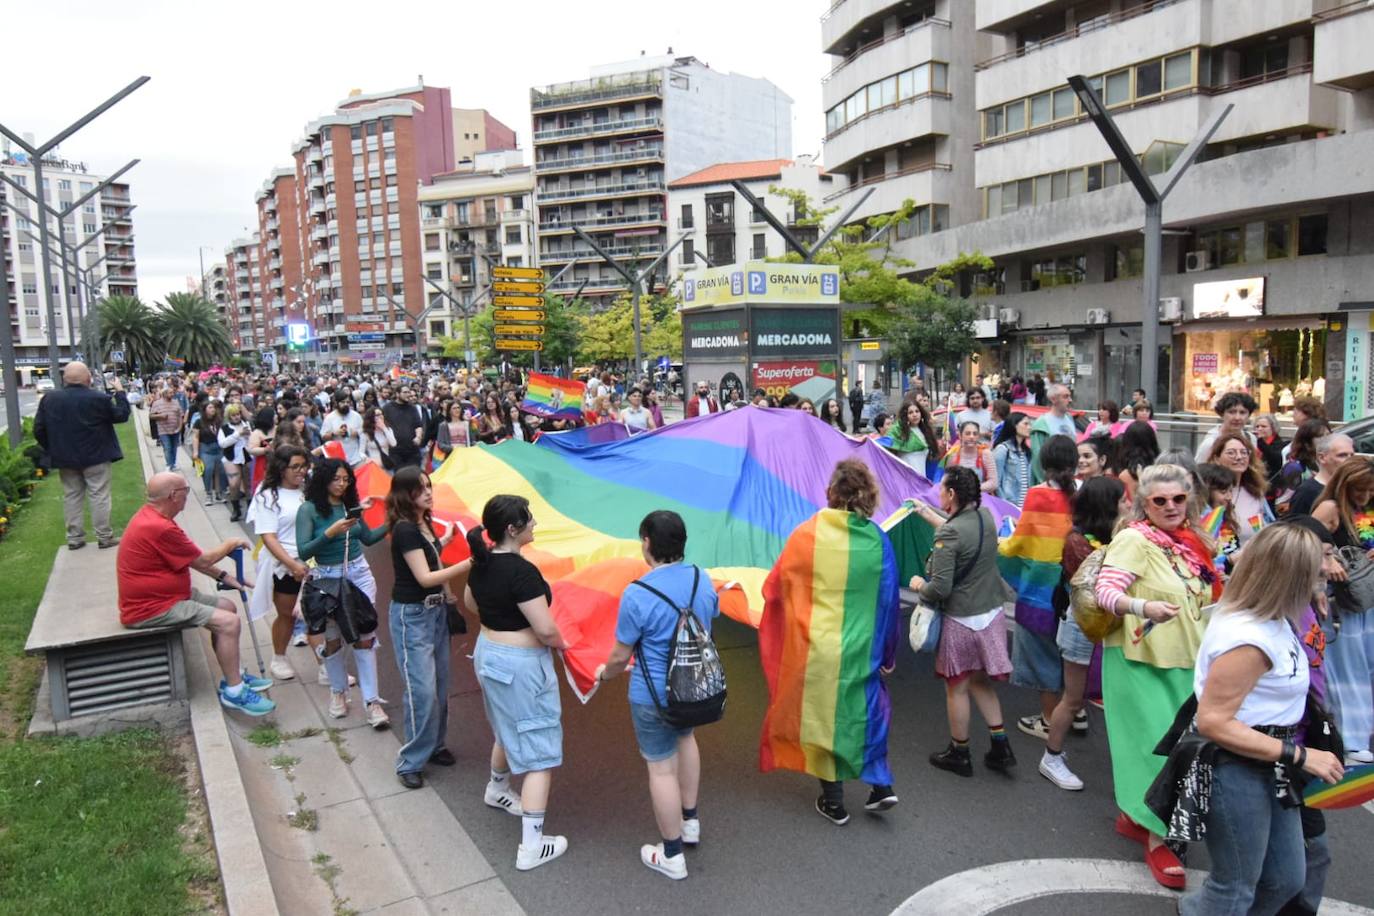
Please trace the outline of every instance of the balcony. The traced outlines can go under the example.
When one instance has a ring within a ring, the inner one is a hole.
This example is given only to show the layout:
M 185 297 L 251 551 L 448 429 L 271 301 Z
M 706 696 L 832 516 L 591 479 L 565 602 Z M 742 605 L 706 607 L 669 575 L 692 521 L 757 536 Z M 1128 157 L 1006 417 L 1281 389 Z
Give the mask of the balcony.
M 825 160 L 830 171 L 842 171 L 851 163 L 875 150 L 884 149 L 934 135 L 948 135 L 952 132 L 953 114 L 949 93 L 929 92 L 891 106 L 875 110 L 852 121 L 825 139 Z
M 661 80 L 655 75 L 646 79 L 641 73 L 627 76 L 611 77 L 553 85 L 544 90 L 531 90 L 531 110 L 537 112 L 589 106 L 614 100 L 625 100 L 662 96 Z
M 824 104 L 827 109 L 848 96 L 872 79 L 874 74 L 886 76 L 931 60 L 948 61 L 952 59 L 950 37 L 951 23 L 945 19 L 927 18 L 902 31 L 897 31 L 860 46 L 838 63 L 822 81 Z M 850 65 L 862 55 L 866 66 L 851 69 Z
M 566 263 L 573 261 L 582 262 L 597 262 L 603 260 L 598 253 L 588 248 L 579 248 L 575 249 L 560 249 L 541 251 L 540 256 L 541 264 Z M 658 241 L 654 243 L 640 246 L 623 245 L 602 246 L 603 250 L 612 257 L 618 259 L 641 257 L 646 259 L 656 257 L 664 251 L 664 245 Z
M 323 225 L 317 225 L 312 228 L 311 235 L 311 240 L 322 241 L 327 241 L 329 237 L 329 232 L 327 227 Z
M 663 126 L 662 117 L 656 116 L 591 123 L 534 132 L 534 142 L 539 143 L 557 142 L 577 138 L 649 131 L 661 131 Z
M 535 170 L 541 174 L 564 171 L 578 171 L 621 164 L 645 162 L 662 162 L 664 154 L 661 146 L 647 146 L 608 154 L 583 156 L 579 155 L 535 160 Z
M 308 183 L 311 188 L 323 189 L 325 185 L 325 180 L 322 172 L 318 172 L 312 170 L 309 175 L 309 179 Z
M 1347 90 L 1356 91 L 1374 87 L 1374 21 L 1374 7 L 1362 0 L 1342 4 L 1315 17 L 1314 58 L 1314 78 L 1317 82 Z
M 421 220 L 421 226 L 422 230 L 437 230 L 449 228 L 452 224 L 450 219 L 446 217 L 426 217 Z
M 312 194 L 310 201 L 310 212 L 317 214 L 324 214 L 330 205 L 327 198 L 316 196 Z
M 316 251 L 312 257 L 311 263 L 316 266 L 326 266 L 329 262 L 329 253 L 326 249 L 321 251 Z
M 542 190 L 538 193 L 541 204 L 557 201 L 663 193 L 667 188 L 662 179 L 636 182 L 578 188 Z
M 531 211 L 523 208 L 505 210 L 501 212 L 500 217 L 501 223 L 525 222 L 531 218 Z
M 570 232 L 574 227 L 599 229 L 609 227 L 637 225 L 655 223 L 666 223 L 666 218 L 662 212 L 648 211 L 643 213 L 598 217 L 586 217 L 560 221 L 556 220 L 539 223 L 539 231 L 544 234 Z
M 275 217 L 270 217 L 264 224 L 267 231 L 275 231 L 279 230 L 279 220 Z
M 281 257 L 274 257 L 269 262 L 269 268 L 274 271 L 281 271 L 283 264 Z

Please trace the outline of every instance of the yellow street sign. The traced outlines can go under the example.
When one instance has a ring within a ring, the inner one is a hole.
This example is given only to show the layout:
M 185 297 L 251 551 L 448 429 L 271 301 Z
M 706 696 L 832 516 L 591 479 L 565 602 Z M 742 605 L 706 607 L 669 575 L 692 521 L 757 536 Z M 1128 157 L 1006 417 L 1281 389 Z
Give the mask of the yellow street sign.
M 537 340 L 495 338 L 495 349 L 502 350 L 529 351 L 542 351 L 543 347 L 542 342 Z
M 504 293 L 537 295 L 543 293 L 545 285 L 541 282 L 515 281 L 496 281 L 491 284 L 493 293 Z
M 542 324 L 495 324 L 493 328 L 494 333 L 498 335 L 543 335 L 545 328 Z
M 538 296 L 522 295 L 496 295 L 492 297 L 492 304 L 497 307 L 508 306 L 541 306 L 545 303 L 542 298 Z
M 542 280 L 543 272 L 541 268 L 493 266 L 491 274 L 494 279 L 525 280 Z
M 493 317 L 499 321 L 515 321 L 542 322 L 546 319 L 544 310 L 524 309 L 493 309 Z

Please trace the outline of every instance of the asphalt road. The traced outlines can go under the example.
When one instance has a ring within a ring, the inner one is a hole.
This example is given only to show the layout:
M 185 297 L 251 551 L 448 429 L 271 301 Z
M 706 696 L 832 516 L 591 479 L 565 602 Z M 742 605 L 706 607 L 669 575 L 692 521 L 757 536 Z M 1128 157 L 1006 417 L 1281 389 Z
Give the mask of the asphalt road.
M 850 824 L 837 828 L 815 813 L 816 781 L 797 773 L 758 773 L 757 745 L 766 699 L 754 631 L 724 619 L 716 630 L 729 678 L 730 700 L 725 720 L 698 732 L 703 761 L 701 847 L 688 853 L 689 881 L 672 882 L 642 867 L 638 847 L 658 840 L 648 798 L 645 768 L 635 746 L 623 680 L 605 687 L 584 707 L 563 685 L 564 764 L 555 774 L 546 830 L 569 837 L 570 849 L 561 860 L 526 874 L 513 868 L 519 822 L 482 804 L 491 741 L 470 659 L 475 633 L 453 640 L 448 744 L 459 760 L 455 768 L 430 768 L 429 779 L 524 908 L 531 914 L 661 911 L 670 900 L 703 912 L 770 914 L 833 912 L 886 915 L 928 884 L 970 869 L 1014 860 L 1084 858 L 1140 862 L 1140 848 L 1114 833 L 1110 767 L 1101 712 L 1091 708 L 1092 734 L 1069 740 L 1070 761 L 1088 787 L 1077 794 L 1056 789 L 1035 771 L 1043 744 L 1011 728 L 1019 765 L 1011 777 L 981 767 L 987 738 L 975 716 L 975 777 L 968 780 L 931 768 L 925 758 L 948 741 L 942 689 L 929 662 L 904 647 L 890 685 L 894 709 L 889 752 L 901 803 L 883 817 L 863 813 L 866 786 L 849 785 Z M 1374 875 L 1367 866 L 1374 841 L 1374 813 L 1356 808 L 1328 816 L 1334 859 L 1327 886 L 1327 897 L 1374 908 Z M 1123 893 L 1095 893 L 1072 897 L 1054 895 L 1004 909 L 1005 913 L 1059 916 L 1066 911 L 1129 915 L 1174 913 L 1174 898 Z M 384 632 L 392 565 L 384 544 L 370 550 Z M 1029 692 L 1003 685 L 1000 689 L 1007 724 L 1036 710 L 1038 700 Z M 392 700 L 398 732 L 401 687 L 392 652 L 381 652 L 382 695 Z M 1190 857 L 1190 868 L 1207 869 L 1207 854 L 1200 844 Z
M 19 389 L 18 396 L 21 417 L 33 417 L 36 411 L 38 400 L 38 393 L 31 389 Z M 0 432 L 4 432 L 8 427 L 6 411 L 2 402 L 0 402 Z

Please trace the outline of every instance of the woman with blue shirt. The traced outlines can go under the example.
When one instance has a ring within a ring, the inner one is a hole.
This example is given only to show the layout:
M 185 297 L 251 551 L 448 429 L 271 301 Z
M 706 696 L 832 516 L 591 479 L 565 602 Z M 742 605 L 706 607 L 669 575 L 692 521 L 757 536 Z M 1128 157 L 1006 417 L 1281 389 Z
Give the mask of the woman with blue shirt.
M 629 687 L 631 717 L 642 757 L 647 762 L 651 800 L 662 842 L 641 847 L 641 860 L 646 866 L 677 881 L 688 877 L 682 848 L 700 843 L 700 824 L 697 815 L 700 757 L 693 729 L 674 729 L 663 721 L 648 683 L 667 685 L 669 656 L 679 619 L 678 607 L 690 607 L 707 633 L 720 610 L 712 581 L 695 566 L 683 564 L 687 535 L 683 520 L 676 512 L 661 510 L 646 515 L 639 528 L 642 553 L 651 570 L 639 581 L 681 603 L 673 607 L 646 588 L 628 587 L 622 595 L 616 629 L 616 644 L 606 663 L 596 670 L 599 682 L 623 673 L 638 644 L 645 669 L 631 676 Z
M 364 548 L 380 541 L 388 533 L 389 525 L 372 528 L 360 517 L 348 518 L 347 508 L 369 509 L 373 501 L 371 497 L 360 502 L 352 469 L 343 460 L 328 458 L 317 465 L 306 485 L 303 502 L 296 516 L 296 543 L 300 561 L 314 559 L 317 564 L 312 576 L 317 579 L 345 577 L 362 591 L 375 606 L 376 584 L 363 553 Z M 322 660 L 330 681 L 331 696 L 329 716 L 342 719 L 348 712 L 348 676 L 342 650 L 342 636 L 332 617 L 317 631 L 313 622 L 308 627 L 308 639 Z M 386 727 L 390 722 L 378 693 L 376 658 L 376 631 L 361 636 L 353 645 L 357 676 L 366 706 L 368 724 L 377 729 Z
M 1012 412 L 1004 422 L 993 447 L 993 455 L 998 483 L 997 496 L 1021 508 L 1027 490 L 1031 485 L 1031 473 L 1032 453 L 1029 445 L 1032 423 L 1028 416 L 1020 412 Z

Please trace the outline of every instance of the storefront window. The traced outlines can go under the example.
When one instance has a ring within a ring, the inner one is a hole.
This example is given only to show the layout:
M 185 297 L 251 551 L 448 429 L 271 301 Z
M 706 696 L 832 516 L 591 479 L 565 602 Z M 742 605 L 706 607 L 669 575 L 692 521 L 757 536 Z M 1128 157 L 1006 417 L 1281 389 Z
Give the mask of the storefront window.
M 1326 330 L 1319 326 L 1287 329 L 1191 330 L 1185 334 L 1186 343 L 1182 373 L 1185 388 L 1183 395 L 1187 409 L 1207 413 L 1218 396 L 1228 390 L 1243 389 L 1256 399 L 1262 411 L 1282 415 L 1290 413 L 1295 397 L 1310 396 L 1321 398 L 1325 396 Z

